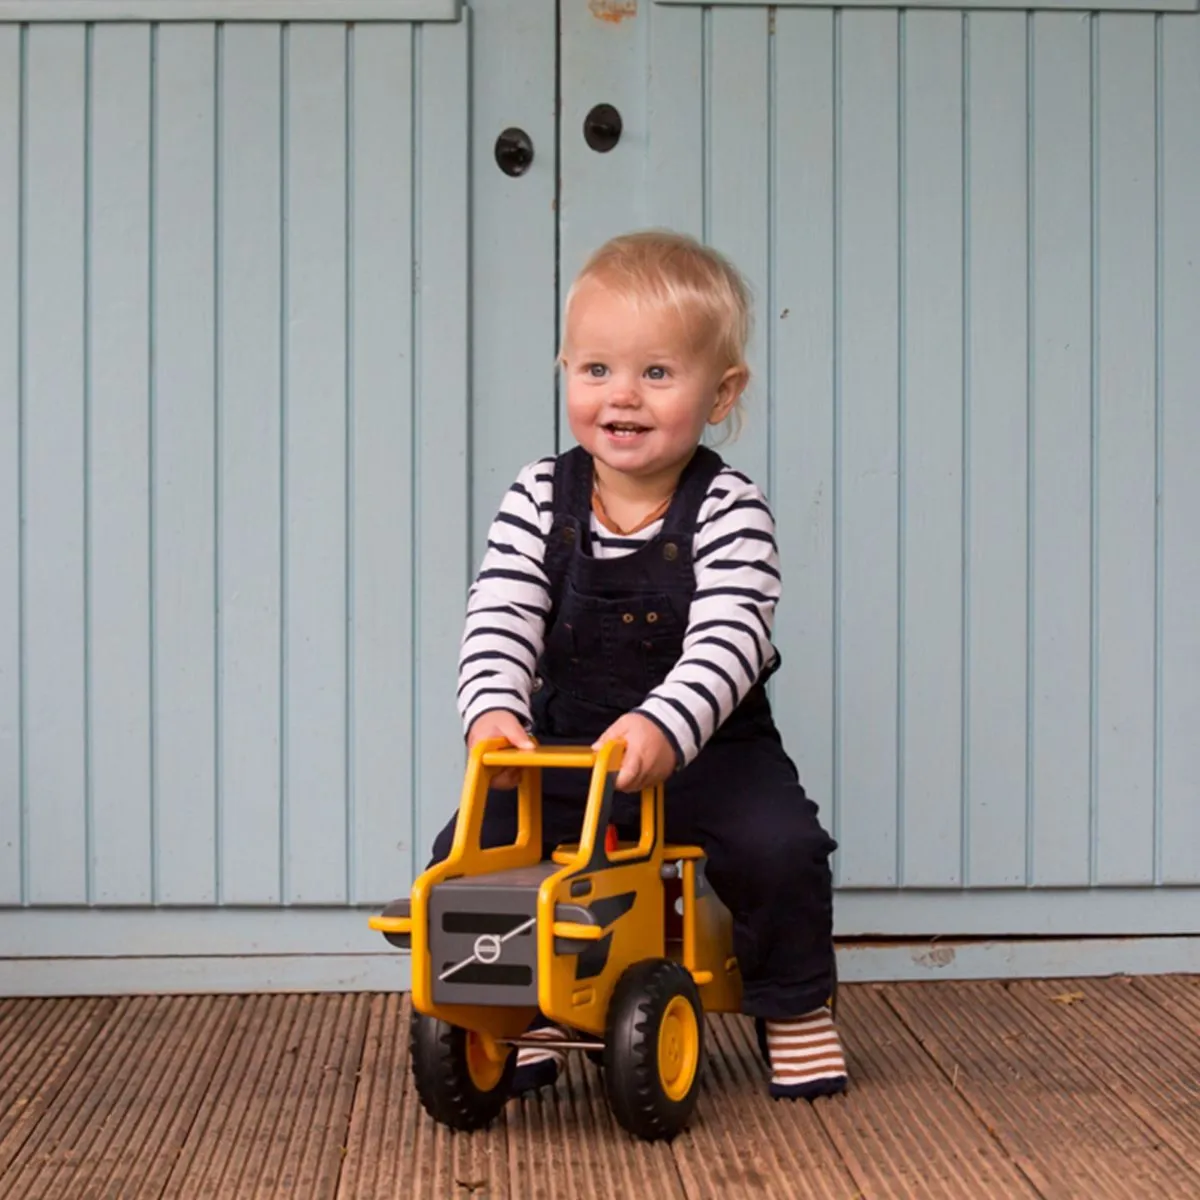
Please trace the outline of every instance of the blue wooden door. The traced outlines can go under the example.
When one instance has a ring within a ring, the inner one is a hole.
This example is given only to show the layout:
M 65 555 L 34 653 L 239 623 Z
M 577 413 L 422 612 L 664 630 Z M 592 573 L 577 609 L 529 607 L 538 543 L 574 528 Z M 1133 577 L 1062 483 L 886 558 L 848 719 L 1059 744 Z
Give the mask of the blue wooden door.
M 364 912 L 404 890 L 457 799 L 463 755 L 453 695 L 464 598 L 494 507 L 521 464 L 562 444 L 554 361 L 560 298 L 587 251 L 613 232 L 657 222 L 692 231 L 733 254 L 759 298 L 748 423 L 728 454 L 769 489 L 779 521 L 786 586 L 775 702 L 789 744 L 838 838 L 841 934 L 1186 934 L 1200 929 L 1200 546 L 1200 338 L 1200 17 L 1185 14 L 882 10 L 601 0 L 331 0 L 321 20 L 287 21 L 287 0 L 11 0 L 0 5 L 0 991 L 395 986 L 404 966 L 365 926 Z M 587 147 L 582 120 L 599 101 L 617 105 L 626 130 L 609 154 Z M 495 138 L 510 125 L 528 132 L 535 158 L 516 178 L 497 168 Z
M 488 517 L 521 462 L 554 447 L 555 29 L 553 1 L 331 0 L 329 4 L 37 0 L 0 6 L 0 991 L 132 990 L 165 987 L 390 985 L 403 980 L 397 957 L 365 925 L 365 911 L 405 890 L 459 796 L 463 753 L 454 700 L 464 598 Z M 526 128 L 536 147 L 533 167 L 518 179 L 497 170 L 492 145 L 506 124 Z
M 784 665 L 773 695 L 788 744 L 838 838 L 839 931 L 845 934 L 1021 934 L 1182 933 L 1200 930 L 1200 649 L 1197 636 L 1200 427 L 1196 415 L 1200 154 L 1195 128 L 1200 70 L 1200 16 L 837 9 L 792 4 L 578 3 L 562 3 L 561 264 L 566 281 L 595 243 L 624 228 L 661 223 L 694 232 L 734 256 L 757 294 L 747 430 L 726 453 L 768 489 L 777 515 L 786 582 L 778 632 Z M 626 132 L 610 153 L 591 151 L 580 132 L 587 110 L 602 100 L 620 109 Z

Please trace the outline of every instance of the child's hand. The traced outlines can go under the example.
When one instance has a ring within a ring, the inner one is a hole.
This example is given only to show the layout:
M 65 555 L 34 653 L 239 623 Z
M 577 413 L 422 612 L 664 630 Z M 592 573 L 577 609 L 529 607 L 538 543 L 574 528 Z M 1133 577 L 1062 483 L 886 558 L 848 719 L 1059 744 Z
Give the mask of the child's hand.
M 535 744 L 516 716 L 505 710 L 486 710 L 472 723 L 468 732 L 467 745 L 469 749 L 481 740 L 502 739 L 516 749 L 531 750 L 535 748 Z M 504 790 L 516 787 L 519 779 L 519 768 L 507 768 L 496 773 L 491 780 L 491 787 Z
M 617 780 L 617 790 L 632 792 L 663 782 L 672 774 L 676 766 L 675 752 L 665 736 L 654 722 L 636 713 L 627 713 L 614 722 L 594 744 L 592 749 L 597 750 L 607 741 L 622 740 L 626 743 L 624 758 Z

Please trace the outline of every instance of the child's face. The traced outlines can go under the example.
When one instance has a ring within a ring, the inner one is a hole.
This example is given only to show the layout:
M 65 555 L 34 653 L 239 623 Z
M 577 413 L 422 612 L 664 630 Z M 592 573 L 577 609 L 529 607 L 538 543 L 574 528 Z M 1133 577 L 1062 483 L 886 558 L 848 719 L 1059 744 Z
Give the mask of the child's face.
M 563 367 L 567 383 L 567 412 L 572 433 L 581 446 L 610 470 L 649 480 L 681 471 L 699 443 L 706 425 L 719 423 L 729 414 L 746 382 L 744 368 L 723 366 L 676 312 L 637 307 L 596 280 L 587 280 L 573 297 L 564 342 Z

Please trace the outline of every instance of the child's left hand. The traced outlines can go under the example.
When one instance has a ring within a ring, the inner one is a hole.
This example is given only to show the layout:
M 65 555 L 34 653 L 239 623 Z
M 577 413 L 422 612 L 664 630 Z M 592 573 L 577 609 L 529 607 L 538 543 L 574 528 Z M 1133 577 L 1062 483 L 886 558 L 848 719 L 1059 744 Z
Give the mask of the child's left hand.
M 676 766 L 675 752 L 662 732 L 654 722 L 636 713 L 627 713 L 614 722 L 592 746 L 597 751 L 603 743 L 614 740 L 624 740 L 626 747 L 623 762 L 617 778 L 617 789 L 626 792 L 636 792 L 664 781 L 672 774 Z

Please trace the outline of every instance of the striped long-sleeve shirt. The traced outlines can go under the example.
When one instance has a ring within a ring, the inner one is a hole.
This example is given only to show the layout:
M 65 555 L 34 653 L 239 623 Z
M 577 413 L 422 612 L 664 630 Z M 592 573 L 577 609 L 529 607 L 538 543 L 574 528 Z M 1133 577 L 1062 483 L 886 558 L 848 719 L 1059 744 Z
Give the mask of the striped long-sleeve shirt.
M 660 685 L 652 690 L 635 710 L 654 721 L 672 741 L 681 767 L 692 760 L 775 658 L 771 635 L 781 585 L 773 516 L 761 491 L 750 479 L 727 466 L 716 475 L 700 508 L 693 548 L 696 587 L 680 658 Z M 490 530 L 486 555 L 470 592 L 460 657 L 458 704 L 466 730 L 485 711 L 505 708 L 529 726 L 531 693 L 551 599 L 543 563 L 553 519 L 553 458 L 544 458 L 526 466 L 506 494 Z M 591 515 L 592 554 L 606 559 L 631 553 L 661 532 L 661 519 L 630 535 L 614 535 Z

